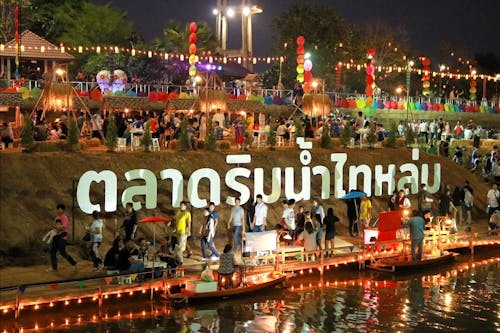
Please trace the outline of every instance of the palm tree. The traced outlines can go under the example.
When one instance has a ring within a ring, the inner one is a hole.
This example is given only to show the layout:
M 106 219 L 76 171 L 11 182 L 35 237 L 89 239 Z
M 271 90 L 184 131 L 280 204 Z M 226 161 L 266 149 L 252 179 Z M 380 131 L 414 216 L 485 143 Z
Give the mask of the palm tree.
M 187 54 L 189 49 L 189 37 L 190 33 L 189 28 L 189 24 L 185 25 L 183 30 L 178 22 L 174 20 L 169 20 L 165 25 L 163 32 L 163 36 L 154 40 L 153 44 L 155 48 L 164 52 L 176 52 L 184 54 Z M 215 50 L 218 44 L 217 40 L 206 22 L 197 22 L 197 32 L 196 30 L 197 40 L 196 44 L 198 53 Z

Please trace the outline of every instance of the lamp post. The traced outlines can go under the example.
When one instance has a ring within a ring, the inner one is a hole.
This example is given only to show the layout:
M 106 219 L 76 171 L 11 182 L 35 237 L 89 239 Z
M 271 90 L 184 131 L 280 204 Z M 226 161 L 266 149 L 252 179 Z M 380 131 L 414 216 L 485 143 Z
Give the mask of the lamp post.
M 414 61 L 412 60 L 408 62 L 406 74 L 406 93 L 407 93 L 406 97 L 406 101 L 407 121 L 407 125 L 409 121 L 409 114 L 410 102 L 409 98 L 410 96 L 411 76 L 411 68 L 413 67 L 414 63 Z

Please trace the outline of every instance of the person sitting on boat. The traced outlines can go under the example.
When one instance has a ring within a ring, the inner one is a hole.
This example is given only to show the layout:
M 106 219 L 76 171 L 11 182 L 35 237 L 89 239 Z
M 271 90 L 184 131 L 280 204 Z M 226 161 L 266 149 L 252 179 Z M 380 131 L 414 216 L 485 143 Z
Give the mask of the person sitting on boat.
M 121 248 L 120 244 L 121 240 L 119 233 L 113 241 L 112 246 L 107 252 L 105 255 L 103 263 L 104 267 L 108 270 L 116 270 L 117 268 L 119 253 L 121 249 Z
M 162 262 L 166 262 L 168 270 L 173 269 L 179 266 L 182 266 L 183 262 L 183 257 L 182 250 L 178 242 L 177 237 L 173 236 L 167 236 L 159 242 L 161 243 L 159 250 L 156 253 L 156 254 Z
M 397 203 L 398 205 L 398 209 L 411 209 L 411 203 L 408 197 L 406 196 L 405 191 L 406 190 L 401 189 L 398 193 Z
M 235 264 L 234 253 L 232 250 L 232 244 L 226 244 L 224 248 L 223 252 L 220 257 L 220 261 L 218 269 L 219 281 L 219 286 L 227 289 L 233 287 L 232 279 L 235 269 Z
M 135 242 L 133 239 L 130 239 L 125 242 L 125 247 L 119 252 L 117 268 L 121 271 L 125 271 L 131 273 L 140 272 L 144 270 L 144 261 L 139 258 L 140 254 Z
M 304 250 L 307 254 L 306 253 L 306 257 L 312 256 L 312 258 L 314 258 L 314 254 L 309 254 L 309 252 L 311 252 L 316 251 L 317 247 L 317 244 L 316 231 L 314 228 L 313 223 L 310 217 L 310 213 L 306 211 L 306 217 L 305 230 L 298 236 L 298 240 L 303 241 L 304 241 Z
M 411 251 L 413 260 L 422 260 L 423 246 L 424 233 L 426 222 L 424 217 L 420 216 L 418 211 L 414 209 L 412 218 L 407 216 L 408 215 L 403 215 L 402 220 L 402 227 L 410 227 L 411 243 Z M 428 211 L 424 213 L 429 214 Z
M 495 210 L 491 215 L 489 220 L 488 223 L 488 234 L 491 234 L 492 232 L 496 232 L 500 231 L 500 224 L 499 226 L 500 220 L 500 212 L 499 210 Z

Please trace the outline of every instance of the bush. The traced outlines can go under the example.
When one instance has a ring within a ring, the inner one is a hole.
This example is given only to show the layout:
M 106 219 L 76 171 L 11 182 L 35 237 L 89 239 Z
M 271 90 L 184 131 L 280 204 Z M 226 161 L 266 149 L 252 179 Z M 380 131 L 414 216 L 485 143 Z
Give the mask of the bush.
M 68 151 L 74 152 L 80 150 L 80 146 L 79 141 L 80 133 L 75 119 L 72 115 L 69 119 L 68 134 L 66 141 L 67 141 Z
M 26 152 L 30 152 L 33 151 L 34 145 L 34 137 L 33 122 L 31 116 L 29 113 L 24 116 L 24 123 L 21 134 L 21 143 L 22 151 Z
M 205 143 L 205 149 L 211 151 L 215 151 L 217 147 L 217 145 L 213 127 L 212 124 L 212 119 L 209 119 L 207 125 L 207 133 Z
M 351 136 L 351 125 L 348 121 L 344 126 L 341 134 L 340 141 L 343 146 L 346 147 L 350 144 Z
M 117 131 L 116 120 L 114 116 L 111 116 L 109 120 L 109 124 L 108 124 L 106 136 L 105 143 L 108 148 L 109 153 L 110 152 L 114 151 L 117 145 L 118 139 L 118 135 Z
M 274 150 L 276 145 L 276 129 L 275 118 L 273 117 L 271 117 L 269 123 L 270 121 L 270 130 L 269 134 L 267 138 L 267 142 L 266 142 L 270 150 Z
M 326 149 L 330 148 L 332 144 L 329 131 L 329 127 L 326 122 L 324 122 L 322 128 L 322 132 L 320 140 L 320 146 L 325 149 Z
M 296 137 L 304 137 L 304 129 L 302 119 L 301 121 L 300 117 L 296 117 L 294 121 L 295 125 L 295 131 Z
M 186 116 L 182 119 L 181 125 L 178 146 L 179 150 L 184 151 L 189 150 L 189 139 L 187 130 L 188 124 L 188 120 Z M 176 146 L 174 144 L 173 148 L 175 149 Z
M 413 131 L 411 127 L 410 126 L 406 126 L 405 131 L 405 138 L 406 146 L 409 147 L 415 143 L 415 136 Z
M 144 151 L 148 152 L 150 151 L 150 147 L 152 144 L 152 138 L 151 133 L 149 120 L 145 125 L 144 132 L 143 136 L 141 140 L 141 144 L 143 145 L 144 149 Z
M 367 141 L 369 145 L 369 148 L 373 148 L 374 145 L 377 141 L 376 134 L 376 124 L 373 122 L 371 122 L 369 127 L 369 131 L 367 137 Z
M 397 126 L 395 122 L 393 120 L 390 125 L 390 126 L 387 139 L 385 141 L 385 146 L 391 148 L 396 148 L 397 144 L 396 139 L 397 141 L 397 134 L 398 134 L 397 130 Z
M 219 140 L 218 139 L 217 144 L 218 149 L 222 150 L 226 150 L 230 149 L 231 145 L 231 141 L 227 140 Z

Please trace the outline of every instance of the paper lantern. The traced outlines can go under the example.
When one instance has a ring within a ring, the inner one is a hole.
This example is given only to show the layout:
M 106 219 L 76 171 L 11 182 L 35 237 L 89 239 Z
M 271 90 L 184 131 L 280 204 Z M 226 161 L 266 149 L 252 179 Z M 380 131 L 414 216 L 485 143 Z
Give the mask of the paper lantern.
M 192 43 L 191 43 L 189 47 L 189 52 L 191 55 L 195 55 L 197 50 L 196 44 Z
M 192 77 L 196 75 L 196 66 L 192 65 L 191 67 L 190 65 L 189 71 L 189 75 Z
M 302 73 L 298 74 L 297 75 L 296 80 L 300 82 L 304 82 L 304 74 Z
M 189 43 L 196 43 L 197 39 L 197 37 L 196 33 L 191 33 L 189 36 Z
M 304 62 L 305 60 L 303 55 L 298 55 L 296 60 L 297 62 L 297 64 L 304 64 Z
M 299 64 L 298 66 L 297 64 L 296 70 L 298 74 L 303 74 L 304 72 L 304 66 L 303 64 Z
M 313 66 L 312 61 L 309 59 L 308 59 L 304 61 L 304 65 L 303 66 L 305 71 L 311 71 Z
M 196 33 L 197 27 L 197 26 L 196 22 L 191 22 L 189 26 L 190 33 Z
M 367 75 L 366 78 L 366 80 L 365 80 L 367 84 L 367 85 L 371 87 L 371 86 L 374 82 L 374 79 L 372 75 Z
M 298 36 L 296 42 L 298 46 L 303 46 L 305 42 L 305 38 L 302 36 Z
M 308 71 L 304 72 L 304 78 L 305 82 L 311 82 L 313 77 L 312 73 L 311 71 Z
M 373 92 L 373 88 L 371 86 L 367 86 L 365 90 L 365 94 L 368 96 L 372 96 Z
M 371 97 L 367 97 L 365 102 L 367 107 L 372 107 L 373 102 L 373 98 Z
M 423 60 L 423 64 L 424 66 L 429 67 L 430 65 L 430 59 L 428 58 L 424 58 Z
M 303 55 L 305 53 L 305 49 L 304 46 L 298 46 L 297 48 L 297 52 L 295 52 L 299 55 Z

